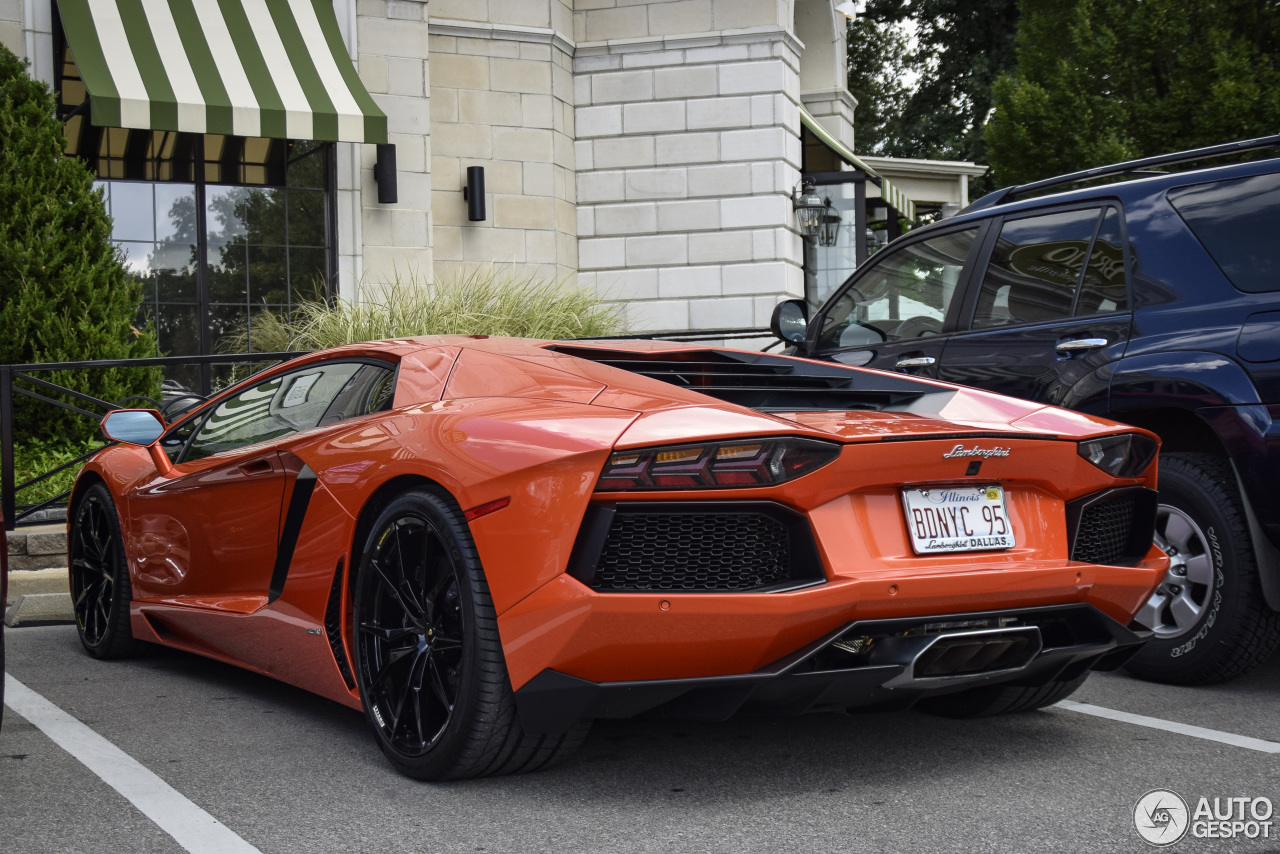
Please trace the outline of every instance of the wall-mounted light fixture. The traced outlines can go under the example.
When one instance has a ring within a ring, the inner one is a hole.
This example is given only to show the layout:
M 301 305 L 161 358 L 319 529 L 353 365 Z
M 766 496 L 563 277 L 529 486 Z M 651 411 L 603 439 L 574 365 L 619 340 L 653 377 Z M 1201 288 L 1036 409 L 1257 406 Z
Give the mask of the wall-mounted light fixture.
M 467 170 L 467 180 L 462 192 L 468 205 L 468 220 L 474 222 L 486 220 L 485 181 L 484 167 L 478 166 L 469 166 Z
M 396 204 L 398 199 L 396 153 L 396 144 L 376 144 L 377 156 L 374 172 L 375 180 L 378 186 L 378 203 L 383 204 Z
M 794 189 L 792 195 L 797 227 L 804 238 L 811 239 L 818 235 L 822 224 L 822 219 L 828 203 L 817 195 L 814 182 L 807 178 L 802 178 L 800 184 Z
M 824 199 L 825 203 L 818 239 L 819 245 L 826 247 L 833 247 L 837 244 L 842 217 L 837 209 L 830 205 L 830 199 Z

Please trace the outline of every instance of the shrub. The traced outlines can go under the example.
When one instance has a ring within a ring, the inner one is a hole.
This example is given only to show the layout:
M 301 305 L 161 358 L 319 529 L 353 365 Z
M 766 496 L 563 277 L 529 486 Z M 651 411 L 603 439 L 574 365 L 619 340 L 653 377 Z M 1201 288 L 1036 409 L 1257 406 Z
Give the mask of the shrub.
M 264 309 L 254 315 L 248 333 L 228 342 L 226 352 L 282 352 L 288 350 L 311 350 L 364 341 L 438 334 L 474 334 L 552 339 L 609 335 L 621 331 L 620 307 L 603 303 L 592 291 L 567 285 L 563 280 L 545 280 L 534 274 L 520 275 L 511 270 L 487 266 L 449 276 L 434 285 L 423 284 L 416 276 L 395 277 L 392 282 L 366 293 L 359 305 L 308 302 L 295 309 L 293 318 L 282 318 Z
M 63 156 L 63 129 L 54 115 L 55 101 L 46 86 L 28 77 L 25 61 L 0 45 L 0 364 L 135 358 L 157 355 L 154 334 L 134 327 L 141 291 L 123 265 L 120 254 L 110 241 L 111 225 L 100 194 L 93 189 L 94 176 L 83 162 Z M 158 396 L 160 371 L 152 368 L 118 368 L 42 374 L 40 378 L 110 402 L 132 395 Z M 74 444 L 93 435 L 93 423 L 81 416 L 19 395 L 15 400 L 14 433 L 22 441 L 38 440 Z
M 15 483 L 19 484 L 69 463 L 80 456 L 103 447 L 102 441 L 79 443 L 61 441 L 49 443 L 28 441 L 15 443 L 14 454 Z M 33 505 L 52 499 L 71 488 L 81 466 L 75 465 L 45 480 L 17 492 L 16 498 L 19 505 Z

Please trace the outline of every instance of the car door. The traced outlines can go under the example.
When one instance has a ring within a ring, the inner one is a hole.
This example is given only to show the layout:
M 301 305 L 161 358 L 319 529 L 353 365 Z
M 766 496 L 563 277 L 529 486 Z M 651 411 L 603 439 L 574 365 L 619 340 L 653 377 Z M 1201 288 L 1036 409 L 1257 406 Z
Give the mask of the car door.
M 1123 217 L 1117 205 L 1097 204 L 1003 219 L 992 231 L 981 276 L 975 276 L 964 306 L 962 328 L 946 341 L 937 378 L 1037 401 L 1098 413 L 1107 411 L 1107 379 L 1098 370 L 1123 356 L 1129 338 L 1132 316 L 1127 286 L 1127 267 Z
M 286 490 L 305 468 L 278 453 L 278 444 L 300 433 L 360 414 L 360 406 L 369 406 L 369 395 L 356 402 L 357 392 L 371 389 L 371 380 L 382 380 L 382 393 L 376 397 L 378 406 L 389 405 L 395 367 L 390 363 L 346 359 L 312 364 L 275 374 L 220 401 L 161 440 L 172 452 L 176 463 L 170 476 L 155 480 L 130 496 L 129 514 L 136 541 L 130 552 L 138 566 L 135 597 L 249 613 L 267 603 L 282 534 L 281 517 Z
M 939 232 L 882 251 L 862 270 L 854 274 L 831 299 L 826 302 L 812 324 L 808 351 L 816 358 L 829 359 L 851 365 L 906 372 L 929 377 L 935 376 L 946 338 L 958 318 L 969 261 L 977 254 L 982 225 L 972 224 L 967 227 Z

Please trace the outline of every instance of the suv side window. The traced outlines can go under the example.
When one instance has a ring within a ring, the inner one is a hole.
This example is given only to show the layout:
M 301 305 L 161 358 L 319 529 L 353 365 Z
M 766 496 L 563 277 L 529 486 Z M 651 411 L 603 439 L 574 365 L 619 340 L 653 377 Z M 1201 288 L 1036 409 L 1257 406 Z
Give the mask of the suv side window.
M 1108 209 L 1107 222 L 1098 235 L 1103 209 L 1092 208 L 1004 221 L 991 254 L 976 305 L 971 327 L 976 329 L 1057 320 L 1077 314 L 1092 314 L 1124 307 L 1124 276 L 1118 211 Z M 1077 292 L 1087 295 L 1076 311 Z M 1094 247 L 1095 235 L 1104 238 Z
M 1268 174 L 1178 188 L 1167 193 L 1169 201 L 1235 287 L 1245 292 L 1258 293 L 1280 290 L 1280 250 L 1277 246 L 1276 223 L 1280 213 L 1280 174 Z
M 387 408 L 393 398 L 395 367 L 356 362 L 330 362 L 314 365 L 274 377 L 252 386 L 222 402 L 196 431 L 182 458 L 184 462 L 283 437 L 315 427 Z
M 817 350 L 841 349 L 936 335 L 940 333 L 952 300 L 957 297 L 957 284 L 978 232 L 976 227 L 915 242 L 877 258 L 873 266 L 826 308 L 817 342 Z

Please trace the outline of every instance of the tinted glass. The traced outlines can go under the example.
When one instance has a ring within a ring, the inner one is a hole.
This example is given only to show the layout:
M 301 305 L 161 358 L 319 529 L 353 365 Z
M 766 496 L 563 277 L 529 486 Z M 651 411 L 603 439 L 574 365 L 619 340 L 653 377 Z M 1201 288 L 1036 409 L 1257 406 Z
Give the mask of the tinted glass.
M 1070 316 L 1076 292 L 1101 213 L 1098 208 L 1007 221 L 1003 225 L 984 277 L 973 321 L 974 328 L 1047 321 Z
M 354 377 L 363 373 L 364 363 L 337 362 L 312 366 L 264 381 L 240 392 L 219 405 L 192 439 L 184 458 L 188 461 L 254 444 L 279 438 L 317 426 Z
M 1280 219 L 1280 175 L 1270 174 L 1175 189 L 1168 194 L 1169 200 L 1227 277 L 1238 289 L 1249 292 L 1280 291 L 1280 247 L 1276 234 L 1276 224 Z
M 1087 315 L 1127 310 L 1127 297 L 1120 215 L 1117 209 L 1111 207 L 1106 214 L 1091 251 L 1074 311 L 1074 315 Z
M 818 343 L 819 349 L 837 349 L 932 336 L 941 332 L 944 319 L 957 290 L 956 286 L 977 233 L 974 228 L 913 243 L 883 255 L 873 267 L 832 303 L 824 315 Z

